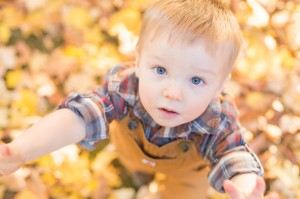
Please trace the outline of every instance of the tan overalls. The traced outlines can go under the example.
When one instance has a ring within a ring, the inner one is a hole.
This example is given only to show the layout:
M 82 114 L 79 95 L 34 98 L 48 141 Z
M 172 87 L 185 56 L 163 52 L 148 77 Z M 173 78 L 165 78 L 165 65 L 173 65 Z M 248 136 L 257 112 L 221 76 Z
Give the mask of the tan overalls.
M 110 138 L 112 142 L 116 147 L 116 150 L 123 165 L 131 171 L 136 171 L 165 176 L 161 180 L 159 193 L 162 199 L 205 199 L 208 187 L 209 187 L 207 179 L 207 162 L 200 157 L 193 142 L 188 140 L 177 140 L 160 147 L 157 146 L 149 142 L 146 138 L 144 134 L 143 128 L 136 118 L 132 118 L 128 116 L 120 121 L 115 121 L 110 124 Z

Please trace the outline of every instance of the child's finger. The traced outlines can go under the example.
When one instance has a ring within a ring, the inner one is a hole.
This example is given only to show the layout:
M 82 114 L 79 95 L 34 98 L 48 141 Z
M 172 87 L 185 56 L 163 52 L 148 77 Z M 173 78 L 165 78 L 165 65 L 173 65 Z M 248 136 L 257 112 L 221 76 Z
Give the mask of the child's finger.
M 257 177 L 256 182 L 256 183 L 255 187 L 251 193 L 251 197 L 254 198 L 263 198 L 264 193 L 265 189 L 265 185 L 266 186 L 264 181 L 262 177 Z
M 4 173 L 2 166 L 3 168 L 3 164 L 5 164 L 5 160 L 3 163 L 2 161 L 7 158 L 5 157 L 10 155 L 10 151 L 9 147 L 5 144 L 1 144 L 3 145 L 0 145 L 0 159 L 1 157 L 0 161 L 1 165 L 0 173 L 0 177 L 4 175 L 5 171 Z
M 4 156 L 6 156 L 10 155 L 10 151 L 9 147 L 5 144 L 1 145 L 0 146 L 0 154 Z
M 225 180 L 223 183 L 223 187 L 225 191 L 231 199 L 238 199 L 242 198 L 241 192 L 240 192 L 238 187 L 232 182 L 229 180 Z

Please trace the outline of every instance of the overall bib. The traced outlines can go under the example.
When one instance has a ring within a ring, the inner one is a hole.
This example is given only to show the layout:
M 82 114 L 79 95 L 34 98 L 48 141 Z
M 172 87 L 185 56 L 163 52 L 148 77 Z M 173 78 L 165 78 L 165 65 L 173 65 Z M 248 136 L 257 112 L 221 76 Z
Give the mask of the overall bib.
M 162 199 L 205 199 L 209 185 L 208 186 L 207 173 L 207 161 L 204 161 L 200 156 L 193 142 L 185 139 L 180 139 L 169 143 L 160 147 L 149 142 L 145 136 L 143 128 L 137 119 L 131 116 L 128 116 L 119 121 L 113 121 L 110 125 L 110 137 L 111 141 L 115 146 L 121 162 L 129 171 L 137 172 L 141 172 L 158 175 L 160 176 L 159 187 L 159 194 Z

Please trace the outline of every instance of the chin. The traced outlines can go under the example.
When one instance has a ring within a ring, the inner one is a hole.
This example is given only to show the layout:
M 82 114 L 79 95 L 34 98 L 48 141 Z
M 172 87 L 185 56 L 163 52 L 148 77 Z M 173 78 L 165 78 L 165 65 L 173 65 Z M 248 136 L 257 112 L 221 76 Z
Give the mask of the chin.
M 164 127 L 171 128 L 176 127 L 184 123 L 173 122 L 167 121 L 156 121 L 155 119 L 155 122 L 159 124 L 159 125 Z

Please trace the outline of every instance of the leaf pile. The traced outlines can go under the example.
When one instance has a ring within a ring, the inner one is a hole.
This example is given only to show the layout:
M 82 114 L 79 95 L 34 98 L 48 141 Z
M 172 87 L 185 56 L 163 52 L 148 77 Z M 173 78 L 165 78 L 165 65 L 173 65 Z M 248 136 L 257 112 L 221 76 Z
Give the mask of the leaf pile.
M 49 112 L 54 110 L 59 101 L 72 91 L 82 92 L 93 88 L 102 81 L 103 75 L 110 66 L 120 62 L 134 59 L 134 50 L 143 10 L 154 0 L 103 0 L 99 1 L 53 0 L 0 0 L 0 137 L 3 142 L 9 142 Z M 240 113 L 240 120 L 245 129 L 245 137 L 262 162 L 265 169 L 265 178 L 267 182 L 267 191 L 277 191 L 282 198 L 300 198 L 300 58 L 300 1 L 266 0 L 225 0 L 226 4 L 233 10 L 240 24 L 245 40 L 243 52 L 236 63 L 232 76 L 225 89 L 235 97 Z M 72 145 L 30 163 L 12 175 L 0 179 L 0 198 L 32 198 L 132 198 L 136 193 L 137 188 L 133 186 L 131 179 L 116 158 L 113 147 L 105 141 L 96 151 L 90 153 Z M 210 198 L 226 198 L 225 196 L 209 190 Z

